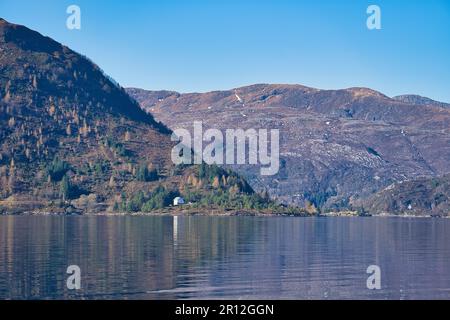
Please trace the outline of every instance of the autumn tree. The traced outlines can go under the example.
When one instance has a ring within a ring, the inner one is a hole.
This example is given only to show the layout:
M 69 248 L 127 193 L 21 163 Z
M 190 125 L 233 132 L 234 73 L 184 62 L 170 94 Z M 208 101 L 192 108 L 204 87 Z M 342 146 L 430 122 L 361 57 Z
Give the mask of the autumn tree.
M 13 194 L 15 192 L 15 188 L 16 182 L 15 173 L 11 174 L 10 175 L 8 181 L 8 190 L 10 194 Z
M 37 80 L 36 75 L 33 75 L 32 80 L 32 87 L 33 85 L 34 89 L 37 89 L 38 83 L 37 85 Z
M 240 190 L 238 185 L 236 184 L 231 187 L 229 192 L 231 193 L 229 194 L 236 195 L 238 194 Z
M 10 165 L 9 171 L 8 188 L 10 194 L 14 193 L 15 189 L 16 178 L 15 175 L 16 175 L 15 170 L 15 164 L 14 159 L 12 159 Z
M 191 183 L 193 187 L 197 187 L 198 183 L 199 183 L 199 179 L 198 178 L 194 176 L 195 177 L 192 177 Z
M 222 175 L 222 184 L 225 188 L 227 185 L 227 180 L 225 176 L 226 175 Z
M 50 116 L 54 116 L 56 111 L 56 108 L 54 104 L 52 102 L 49 109 L 49 112 Z
M 115 188 L 116 184 L 115 185 L 115 180 L 113 175 L 111 175 L 109 182 L 109 187 L 111 188 Z
M 80 131 L 81 131 L 81 132 L 83 136 L 83 137 L 87 137 L 89 132 L 88 126 L 86 120 L 84 120 L 83 125 L 83 126 Z
M 5 97 L 4 95 L 4 100 L 5 102 L 9 102 L 11 97 L 11 95 L 9 89 L 6 91 Z
M 213 187 L 217 189 L 218 188 L 220 187 L 220 181 L 218 176 L 217 176 L 215 177 L 214 178 L 212 184 Z
M 308 200 L 306 200 L 305 203 L 305 207 L 306 211 L 310 214 L 317 214 L 318 211 L 316 207 L 313 203 Z

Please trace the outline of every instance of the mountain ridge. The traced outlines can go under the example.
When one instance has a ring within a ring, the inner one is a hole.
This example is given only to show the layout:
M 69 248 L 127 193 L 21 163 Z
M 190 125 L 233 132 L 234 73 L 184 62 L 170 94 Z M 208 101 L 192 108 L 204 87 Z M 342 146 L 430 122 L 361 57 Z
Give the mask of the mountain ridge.
M 182 92 L 174 90 L 163 89 L 159 90 L 146 89 L 133 86 L 129 87 L 126 87 L 127 92 L 136 92 L 142 91 L 165 94 L 168 95 L 187 95 L 192 94 L 192 95 L 227 92 L 249 89 L 256 87 L 274 86 L 279 87 L 301 88 L 312 91 L 345 91 L 357 93 L 366 93 L 366 95 L 372 95 L 407 103 L 422 105 L 449 107 L 450 103 L 434 100 L 430 98 L 415 94 L 408 94 L 398 95 L 390 97 L 382 92 L 366 87 L 352 87 L 337 89 L 321 89 L 300 84 L 274 83 L 256 83 L 227 89 L 207 91 L 202 91 Z
M 140 103 L 141 107 L 172 129 L 181 128 L 191 129 L 193 121 L 202 119 L 205 128 L 231 129 L 268 128 L 279 129 L 281 138 L 281 171 L 276 177 L 262 177 L 250 166 L 231 167 L 245 176 L 256 190 L 269 190 L 270 194 L 279 200 L 289 204 L 304 205 L 309 201 L 326 210 L 352 208 L 365 199 L 393 183 L 424 176 L 435 177 L 450 172 L 450 113 L 448 109 L 433 105 L 418 105 L 395 100 L 377 91 L 365 88 L 351 88 L 340 90 L 323 90 L 297 85 L 280 85 L 258 84 L 230 90 L 182 94 L 171 91 L 149 91 L 133 88 L 125 90 Z
M 407 103 L 411 103 L 421 105 L 426 105 L 442 107 L 446 108 L 450 108 L 450 103 L 447 103 L 434 100 L 427 97 L 425 97 L 418 95 L 411 94 L 408 94 L 404 95 L 394 96 L 392 99 Z

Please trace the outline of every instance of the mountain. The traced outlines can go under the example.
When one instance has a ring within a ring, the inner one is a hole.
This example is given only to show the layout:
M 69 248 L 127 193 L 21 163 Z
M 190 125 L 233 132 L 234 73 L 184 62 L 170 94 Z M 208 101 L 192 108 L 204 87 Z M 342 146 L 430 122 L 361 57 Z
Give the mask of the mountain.
M 417 95 L 399 95 L 401 96 L 397 96 L 393 97 L 393 99 L 399 101 L 410 104 L 429 106 L 434 106 L 446 108 L 450 108 L 450 104 L 436 101 L 426 97 L 424 97 Z
M 132 88 L 126 91 L 138 101 L 143 109 L 152 113 L 154 117 L 172 129 L 181 128 L 192 129 L 194 121 L 202 120 L 205 128 L 232 129 L 266 128 L 280 130 L 280 149 L 281 165 L 279 173 L 274 176 L 261 176 L 257 167 L 252 165 L 232 166 L 236 170 L 244 175 L 255 190 L 267 190 L 271 196 L 287 204 L 302 206 L 311 203 L 323 210 L 352 209 L 363 200 L 394 183 L 424 177 L 438 177 L 450 172 L 450 110 L 439 106 L 408 103 L 390 98 L 383 94 L 367 88 L 352 88 L 340 90 L 323 90 L 297 85 L 258 84 L 225 91 L 181 94 L 169 91 L 148 91 Z
M 365 210 L 374 214 L 393 213 L 398 214 L 421 215 L 425 212 L 432 215 L 439 216 L 448 216 L 450 212 L 450 174 L 445 176 L 433 178 L 420 178 L 415 180 L 399 182 L 391 185 L 373 195 L 362 204 Z
M 129 212 L 163 210 L 168 208 L 175 196 L 181 196 L 194 203 L 194 208 L 254 209 L 278 208 L 274 203 L 256 194 L 241 176 L 216 167 L 194 166 L 174 166 L 170 158 L 174 144 L 170 139 L 171 131 L 142 109 L 121 87 L 90 60 L 55 41 L 23 26 L 12 24 L 0 18 L 0 213 L 47 212 L 65 212 L 90 213 L 112 211 Z

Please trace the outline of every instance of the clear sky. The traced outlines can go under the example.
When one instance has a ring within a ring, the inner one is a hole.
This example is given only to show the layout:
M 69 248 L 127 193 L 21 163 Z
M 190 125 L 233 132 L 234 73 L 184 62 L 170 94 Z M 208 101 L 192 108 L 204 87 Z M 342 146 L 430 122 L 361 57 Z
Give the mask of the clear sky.
M 152 90 L 165 89 L 183 92 L 218 90 L 256 83 L 296 83 L 319 88 L 334 89 L 356 86 L 369 87 L 389 95 L 412 93 L 424 95 L 437 100 L 450 102 L 450 0 L 309 0 L 197 0 L 120 1 L 110 0 L 0 0 L 0 16 L 11 22 L 23 24 L 53 38 L 79 52 L 87 55 L 123 86 L 133 86 Z M 67 30 L 66 25 L 66 9 L 71 3 L 81 7 L 81 30 Z M 371 3 L 381 7 L 382 30 L 368 30 L 366 9 Z

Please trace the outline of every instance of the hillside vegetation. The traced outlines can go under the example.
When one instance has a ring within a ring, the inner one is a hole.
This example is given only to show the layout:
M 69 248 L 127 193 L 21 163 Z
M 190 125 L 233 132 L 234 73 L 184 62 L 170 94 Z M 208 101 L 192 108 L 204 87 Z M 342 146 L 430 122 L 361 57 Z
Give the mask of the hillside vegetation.
M 170 206 L 174 197 L 180 195 L 185 197 L 191 208 L 205 211 L 208 207 L 257 210 L 275 206 L 271 201 L 255 193 L 245 180 L 233 173 L 216 167 L 175 167 L 169 158 L 173 144 L 170 140 L 170 131 L 146 112 L 115 82 L 111 79 L 94 63 L 66 47 L 23 26 L 15 25 L 0 19 L 0 213 L 80 213 L 157 211 Z M 285 212 L 288 208 L 278 207 Z

